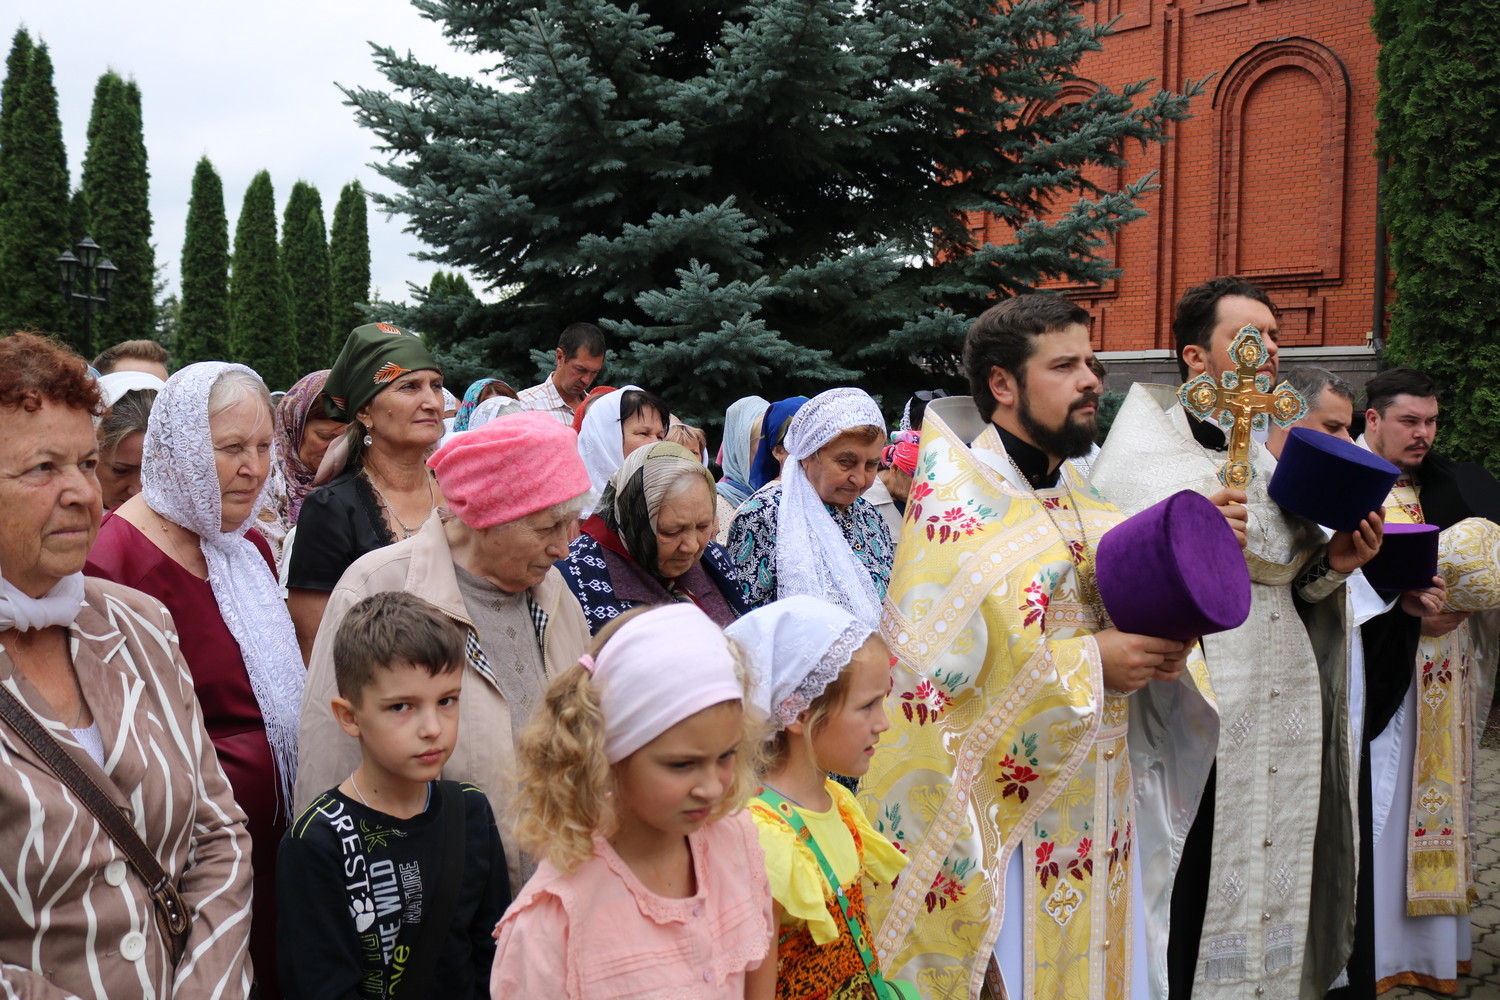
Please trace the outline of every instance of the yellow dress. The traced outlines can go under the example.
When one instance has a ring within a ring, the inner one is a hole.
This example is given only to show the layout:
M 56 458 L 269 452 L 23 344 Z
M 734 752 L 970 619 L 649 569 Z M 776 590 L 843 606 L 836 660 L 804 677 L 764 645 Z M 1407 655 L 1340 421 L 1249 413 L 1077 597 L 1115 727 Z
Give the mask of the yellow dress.
M 863 961 L 849 933 L 840 908 L 816 858 L 774 807 L 757 798 L 748 805 L 764 852 L 772 897 L 785 912 L 778 940 L 778 998 L 826 997 L 831 1000 L 863 1000 L 875 997 Z M 863 925 L 867 941 L 870 937 L 861 876 L 884 883 L 894 880 L 907 863 L 904 855 L 885 837 L 873 829 L 849 791 L 831 780 L 825 786 L 834 805 L 821 813 L 793 806 L 832 867 L 850 905 L 851 913 Z

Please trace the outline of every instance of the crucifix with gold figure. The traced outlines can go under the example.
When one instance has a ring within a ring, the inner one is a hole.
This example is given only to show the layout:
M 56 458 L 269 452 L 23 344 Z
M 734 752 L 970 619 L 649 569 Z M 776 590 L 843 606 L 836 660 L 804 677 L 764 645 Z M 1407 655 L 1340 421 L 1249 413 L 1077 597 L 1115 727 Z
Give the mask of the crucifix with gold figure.
M 1218 477 L 1225 486 L 1245 490 L 1257 474 L 1249 459 L 1250 431 L 1266 429 L 1268 417 L 1284 428 L 1302 418 L 1307 412 L 1307 401 L 1285 380 L 1272 391 L 1269 375 L 1257 373 L 1269 353 L 1259 330 L 1252 325 L 1245 325 L 1230 345 L 1230 358 L 1235 368 L 1222 374 L 1222 383 L 1217 383 L 1207 371 L 1186 382 L 1179 391 L 1179 400 L 1187 411 L 1202 420 L 1217 412 L 1217 421 L 1228 433 L 1228 460 L 1218 469 Z

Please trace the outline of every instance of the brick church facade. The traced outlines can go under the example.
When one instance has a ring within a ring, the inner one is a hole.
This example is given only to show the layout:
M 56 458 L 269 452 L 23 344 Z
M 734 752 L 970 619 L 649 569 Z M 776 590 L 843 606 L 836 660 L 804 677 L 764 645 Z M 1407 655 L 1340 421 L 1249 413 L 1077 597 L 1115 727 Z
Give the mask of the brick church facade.
M 1091 311 L 1095 346 L 1110 368 L 1112 389 L 1137 380 L 1176 381 L 1170 326 L 1175 301 L 1184 289 L 1215 274 L 1236 273 L 1264 285 L 1280 308 L 1283 364 L 1311 363 L 1330 367 L 1361 385 L 1375 368 L 1375 344 L 1383 339 L 1384 274 L 1377 222 L 1378 165 L 1374 150 L 1377 53 L 1370 0 L 1098 0 L 1095 17 L 1118 20 L 1102 51 L 1087 56 L 1060 101 L 1083 99 L 1091 87 L 1149 79 L 1157 86 L 1179 91 L 1188 80 L 1210 79 L 1167 145 L 1127 149 L 1128 165 L 1114 177 L 1095 175 L 1101 185 L 1128 183 L 1154 169 L 1160 187 L 1142 202 L 1149 215 L 1125 227 L 1111 251 L 1122 276 L 1103 285 L 1050 284 Z M 1005 240 L 1003 228 L 979 216 L 970 220 L 977 238 Z

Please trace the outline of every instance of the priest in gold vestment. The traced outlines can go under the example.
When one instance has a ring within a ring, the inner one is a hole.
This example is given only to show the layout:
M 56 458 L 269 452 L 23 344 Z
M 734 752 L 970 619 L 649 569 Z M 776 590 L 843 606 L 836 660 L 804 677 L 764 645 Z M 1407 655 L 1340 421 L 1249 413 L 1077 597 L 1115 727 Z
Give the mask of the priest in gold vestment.
M 1064 459 L 1092 445 L 1099 390 L 1084 310 L 1058 297 L 1027 294 L 994 307 L 976 321 L 964 348 L 973 396 L 937 400 L 927 409 L 917 470 L 902 531 L 882 630 L 899 661 L 889 704 L 892 727 L 877 749 L 859 796 L 873 822 L 912 859 L 895 883 L 868 887 L 874 942 L 889 977 L 914 981 L 925 1000 L 965 1000 L 1007 994 L 1013 1000 L 1123 1000 L 1164 994 L 1166 914 L 1173 871 L 1212 757 L 1218 723 L 1196 645 L 1118 632 L 1106 622 L 1094 578 L 1094 546 L 1122 517 Z
M 1396 699 L 1401 705 L 1372 746 L 1372 810 L 1375 826 L 1373 885 L 1375 976 L 1378 993 L 1403 984 L 1454 994 L 1471 968 L 1472 936 L 1469 913 L 1474 898 L 1472 793 L 1473 753 L 1490 704 L 1497 653 L 1496 607 L 1500 607 L 1499 529 L 1495 526 L 1497 486 L 1487 472 L 1455 463 L 1431 451 L 1440 413 L 1436 385 L 1427 375 L 1399 367 L 1379 374 L 1367 386 L 1366 432 L 1359 442 L 1403 470 L 1386 504 L 1388 522 L 1440 526 L 1439 571 L 1446 581 L 1448 604 L 1443 613 L 1424 617 L 1415 663 L 1406 662 Z

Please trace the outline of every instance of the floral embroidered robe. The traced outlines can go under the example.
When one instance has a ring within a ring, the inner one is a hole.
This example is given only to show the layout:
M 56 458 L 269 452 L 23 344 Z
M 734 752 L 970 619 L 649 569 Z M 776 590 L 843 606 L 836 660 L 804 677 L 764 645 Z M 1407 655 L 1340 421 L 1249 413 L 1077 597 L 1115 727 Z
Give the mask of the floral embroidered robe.
M 1247 560 L 1252 581 L 1252 609 L 1241 627 L 1204 638 L 1202 644 L 1222 723 L 1217 752 L 1217 811 L 1194 990 L 1194 1000 L 1288 1000 L 1301 996 L 1322 997 L 1352 953 L 1357 842 L 1357 745 L 1348 722 L 1347 622 L 1340 589 L 1345 575 L 1329 572 L 1307 580 L 1323 551 L 1324 535 L 1316 525 L 1283 511 L 1266 494 L 1275 459 L 1254 443 L 1249 457 L 1259 472 L 1248 488 Z M 1194 439 L 1173 387 L 1133 385 L 1093 468 L 1091 483 L 1123 511 L 1133 514 L 1184 488 L 1209 496 L 1222 488 L 1216 473 L 1226 454 L 1206 449 Z M 1299 610 L 1293 592 L 1309 603 Z
M 1165 930 L 1172 872 L 1205 779 L 1217 730 L 1200 657 L 1194 655 L 1188 680 L 1163 685 L 1152 722 L 1132 731 L 1134 711 L 1153 695 L 1108 695 L 1093 632 L 1104 627 L 1092 598 L 1093 544 L 1122 517 L 1067 466 L 1057 488 L 1034 493 L 1011 471 L 995 428 L 980 421 L 970 398 L 935 402 L 926 412 L 920 461 L 899 544 L 883 631 L 899 661 L 889 706 L 892 728 L 879 745 L 859 796 L 875 825 L 912 859 L 893 885 L 871 885 L 868 897 L 876 947 L 888 976 L 913 980 L 926 1000 L 999 995 L 992 957 L 1004 922 L 1022 921 L 1024 993 L 1008 978 L 1011 998 L 1123 998 L 1132 995 L 1132 952 L 1152 955 L 1150 974 L 1165 985 Z M 1136 782 L 1151 786 L 1153 801 L 1142 811 L 1153 826 L 1149 837 L 1137 826 Z M 1135 915 L 1138 864 L 1145 873 L 1152 920 Z M 1021 898 L 1006 898 L 1007 868 L 1020 852 Z M 1146 768 L 1133 772 L 1126 732 L 1145 741 Z M 1131 940 L 1138 926 L 1153 927 L 1151 946 Z
M 1471 619 L 1444 636 L 1422 636 L 1416 666 L 1416 745 L 1409 810 L 1406 880 L 1407 914 L 1412 917 L 1467 913 L 1476 898 L 1471 818 L 1474 753 L 1481 719 L 1476 665 L 1483 661 L 1476 648 L 1490 638 L 1482 620 Z M 1450 608 L 1456 600 L 1464 611 L 1500 607 L 1500 583 L 1481 529 L 1490 523 L 1471 518 L 1443 530 L 1440 541 L 1440 571 L 1450 582 Z M 1396 483 L 1386 504 L 1389 523 L 1424 523 L 1419 485 L 1405 475 Z M 1454 566 L 1462 563 L 1490 565 L 1468 576 L 1459 592 Z

